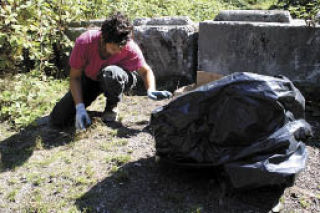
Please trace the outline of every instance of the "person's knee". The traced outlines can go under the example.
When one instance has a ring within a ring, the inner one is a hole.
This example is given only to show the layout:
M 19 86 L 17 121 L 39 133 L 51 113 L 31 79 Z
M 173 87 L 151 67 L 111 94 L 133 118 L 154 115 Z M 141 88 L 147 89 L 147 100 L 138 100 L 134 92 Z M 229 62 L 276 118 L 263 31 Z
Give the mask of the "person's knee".
M 103 92 L 107 92 L 116 94 L 116 95 L 120 94 L 123 90 L 127 81 L 127 77 L 125 72 L 121 67 L 115 66 L 108 66 L 101 69 L 98 79 L 100 82 Z
M 75 109 L 73 100 L 71 92 L 70 91 L 58 102 L 57 102 L 50 114 L 49 117 L 49 123 L 53 126 L 58 127 L 62 127 L 70 125 L 73 122 L 75 113 Z
M 112 79 L 116 80 L 117 78 L 117 76 L 121 76 L 122 75 L 124 71 L 121 67 L 113 65 L 109 66 L 108 66 L 101 69 L 101 74 L 100 72 L 101 77 L 105 79 L 109 79 L 112 80 Z

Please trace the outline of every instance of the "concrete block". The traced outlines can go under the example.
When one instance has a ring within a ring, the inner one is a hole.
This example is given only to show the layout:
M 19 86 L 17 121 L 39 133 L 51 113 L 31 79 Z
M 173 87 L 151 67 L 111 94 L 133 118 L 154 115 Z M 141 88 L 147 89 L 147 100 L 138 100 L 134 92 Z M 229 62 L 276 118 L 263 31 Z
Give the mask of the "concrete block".
M 180 18 L 174 17 L 172 20 L 165 16 L 164 18 L 150 19 L 140 19 L 135 21 L 136 26 L 134 28 L 134 39 L 140 46 L 143 52 L 147 62 L 152 68 L 157 78 L 168 79 L 172 76 L 182 77 L 189 82 L 194 81 L 196 72 L 197 62 L 197 35 L 198 27 L 192 23 L 190 19 L 184 17 Z
M 198 70 L 210 72 L 214 72 L 218 74 L 227 75 L 236 72 L 251 72 L 268 75 L 284 75 L 296 82 L 303 82 L 319 84 L 320 80 L 320 26 L 314 27 L 308 27 L 304 24 L 300 22 L 295 22 L 293 24 L 250 22 L 205 21 L 200 23 L 199 29 L 198 56 Z
M 160 26 L 167 25 L 178 25 L 176 26 L 185 25 L 192 25 L 194 24 L 190 18 L 186 16 L 164 16 L 166 17 L 150 18 L 138 18 L 133 21 L 133 23 L 135 26 L 148 25 L 162 25 Z
M 70 40 L 74 41 L 77 40 L 75 39 L 90 28 L 84 27 L 71 27 L 73 28 L 69 28 L 66 30 L 66 34 Z
M 291 19 L 291 15 L 290 15 L 289 11 L 277 10 L 226 10 L 222 11 L 216 16 L 214 20 L 217 21 L 240 21 L 259 22 L 272 22 L 289 23 Z

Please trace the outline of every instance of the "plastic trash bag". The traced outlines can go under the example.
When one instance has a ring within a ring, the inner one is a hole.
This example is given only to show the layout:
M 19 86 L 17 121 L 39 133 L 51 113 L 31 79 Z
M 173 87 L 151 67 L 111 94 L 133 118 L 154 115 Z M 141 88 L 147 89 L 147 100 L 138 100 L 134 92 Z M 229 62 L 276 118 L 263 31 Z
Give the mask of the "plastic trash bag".
M 307 153 L 303 141 L 311 135 L 311 127 L 304 119 L 305 99 L 288 78 L 282 76 L 276 77 L 265 76 L 251 73 L 235 73 L 219 80 L 200 87 L 177 98 L 168 104 L 153 111 L 151 117 L 150 123 L 156 143 L 156 155 L 165 160 L 176 164 L 194 167 L 222 167 L 235 188 L 248 187 L 256 187 L 277 184 L 292 185 L 295 175 L 304 169 L 307 158 Z

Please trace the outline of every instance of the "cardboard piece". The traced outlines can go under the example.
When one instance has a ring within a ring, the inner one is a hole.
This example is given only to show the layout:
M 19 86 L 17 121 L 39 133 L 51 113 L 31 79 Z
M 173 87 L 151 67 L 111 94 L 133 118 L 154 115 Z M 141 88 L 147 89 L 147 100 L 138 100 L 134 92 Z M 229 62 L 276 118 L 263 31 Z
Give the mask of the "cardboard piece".
M 198 87 L 213 81 L 215 81 L 220 79 L 225 76 L 216 73 L 201 71 L 197 71 L 197 80 L 196 84 L 192 84 L 179 88 L 175 91 L 174 90 L 174 95 L 176 96 L 181 95 L 187 92 L 197 88 Z
M 196 82 L 197 87 L 208 83 L 214 81 L 218 80 L 224 77 L 223 75 L 217 73 L 201 71 L 197 71 L 197 84 Z

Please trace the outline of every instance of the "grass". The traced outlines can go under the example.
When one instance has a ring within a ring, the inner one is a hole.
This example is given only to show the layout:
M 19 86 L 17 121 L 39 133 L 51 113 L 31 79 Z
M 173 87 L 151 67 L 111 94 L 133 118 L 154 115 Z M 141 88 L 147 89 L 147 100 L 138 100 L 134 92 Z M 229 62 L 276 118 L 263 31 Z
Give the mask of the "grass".
M 46 130 L 47 127 L 36 126 L 26 130 L 26 133 L 15 132 L 19 137 L 15 136 L 23 145 L 23 140 L 31 145 L 24 146 L 20 149 L 16 149 L 14 143 L 6 149 L 0 148 L 0 152 L 10 157 L 12 163 L 10 167 L 6 163 L 1 174 L 0 172 L 0 181 L 4 183 L 2 190 L 5 193 L 0 193 L 0 200 L 7 200 L 3 205 L 0 201 L 0 212 L 5 209 L 11 208 L 13 212 L 19 212 L 21 208 L 29 212 L 80 212 L 75 204 L 75 200 L 79 199 L 93 186 L 103 179 L 112 176 L 117 183 L 122 183 L 128 181 L 130 177 L 128 172 L 121 168 L 124 164 L 128 163 L 134 159 L 132 156 L 134 150 L 129 145 L 129 138 L 118 137 L 118 130 L 107 126 L 101 122 L 93 119 L 96 122 L 85 132 L 74 133 L 68 132 L 62 133 L 67 135 L 68 141 L 60 146 L 48 146 L 49 141 L 55 138 L 55 134 L 61 134 L 54 131 L 52 136 L 48 135 L 52 130 Z M 105 99 L 101 98 L 92 105 L 92 110 L 103 110 Z M 6 138 L 0 145 L 10 143 Z M 142 118 L 148 120 L 148 114 Z M 31 139 L 34 140 L 31 144 Z
M 9 121 L 12 127 L 19 128 L 25 127 L 31 124 L 36 125 L 35 120 L 36 119 L 49 113 L 56 102 L 67 90 L 68 85 L 67 80 L 55 80 L 52 78 L 48 78 L 47 80 L 43 80 L 41 75 L 35 71 L 25 74 L 18 74 L 14 76 L 7 76 L 0 78 L 0 121 Z
M 165 183 L 179 181 L 165 172 L 161 176 L 151 156 L 155 154 L 150 150 L 155 146 L 152 137 L 147 133 L 141 131 L 129 138 L 117 133 L 125 131 L 129 133 L 139 125 L 140 131 L 147 123 L 139 121 L 148 121 L 151 111 L 156 104 L 163 105 L 158 102 L 144 102 L 142 97 L 124 97 L 124 101 L 119 107 L 123 114 L 133 111 L 139 111 L 143 103 L 147 106 L 153 106 L 146 111 L 141 111 L 139 120 L 134 123 L 129 115 L 123 122 L 124 127 L 116 128 L 107 126 L 94 117 L 94 125 L 84 133 L 68 137 L 70 140 L 57 146 L 48 146 L 47 141 L 56 138 L 55 133 L 50 136 L 47 127 L 35 127 L 23 134 L 17 132 L 16 134 L 22 134 L 19 140 L 30 141 L 30 137 L 34 138 L 34 144 L 29 147 L 21 146 L 29 152 L 15 152 L 14 142 L 7 151 L 13 163 L 20 162 L 16 166 L 8 168 L 4 163 L 4 168 L 0 175 L 0 212 L 5 212 L 9 207 L 11 212 L 84 212 L 86 207 L 88 212 L 96 211 L 97 204 L 102 203 L 106 200 L 110 201 L 115 196 L 115 209 L 126 212 L 125 205 L 130 196 L 135 196 L 141 202 L 138 198 L 142 197 L 146 198 L 145 193 L 154 194 L 151 186 L 155 186 L 156 193 L 163 192 L 158 201 L 162 205 L 169 208 L 173 208 L 172 212 L 205 212 L 206 206 L 198 201 L 192 202 L 196 198 L 189 192 L 188 196 L 184 191 L 169 190 L 172 188 L 161 187 Z M 297 200 L 299 209 L 308 210 L 312 207 L 310 200 L 306 198 Z M 6 140 L 0 142 L 0 151 L 3 157 L 3 149 Z M 142 103 L 134 105 L 130 108 L 126 107 L 138 99 Z M 288 198 L 282 197 L 281 200 L 285 205 Z M 103 110 L 102 105 L 96 104 L 100 107 L 92 110 Z M 42 137 L 38 137 L 38 132 L 43 132 Z M 166 179 L 157 180 L 159 175 Z M 64 134 L 74 134 L 65 130 Z M 191 197 L 188 202 L 185 197 Z M 175 184 L 180 187 L 181 182 Z M 139 192 L 134 190 L 142 188 Z M 148 192 L 150 185 L 152 190 Z M 128 189 L 130 194 L 126 195 Z M 155 173 L 149 176 L 154 170 Z
M 15 202 L 15 198 L 17 194 L 19 191 L 18 189 L 15 189 L 11 191 L 11 193 L 10 191 L 6 197 L 6 199 L 10 202 Z
M 303 198 L 299 198 L 299 202 L 302 208 L 306 209 L 306 208 L 310 207 L 310 204 L 307 199 Z
M 130 155 L 120 155 L 116 156 L 112 158 L 111 157 L 111 162 L 113 162 L 118 166 L 120 166 L 130 161 Z

